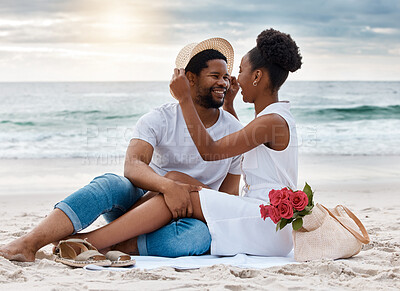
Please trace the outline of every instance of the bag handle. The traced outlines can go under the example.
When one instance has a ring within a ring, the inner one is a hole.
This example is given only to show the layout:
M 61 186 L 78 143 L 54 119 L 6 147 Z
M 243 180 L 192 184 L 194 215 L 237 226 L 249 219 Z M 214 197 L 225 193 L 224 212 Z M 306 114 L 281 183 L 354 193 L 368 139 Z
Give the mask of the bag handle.
M 369 236 L 364 226 L 358 218 L 346 207 L 342 205 L 337 205 L 341 207 L 342 207 L 349 216 L 357 225 L 360 229 L 362 233 L 362 235 L 357 231 L 350 227 L 349 227 L 341 222 L 329 209 L 324 206 L 320 204 L 329 214 L 332 217 L 337 221 L 355 237 L 356 239 L 365 244 L 369 244 L 370 240 Z

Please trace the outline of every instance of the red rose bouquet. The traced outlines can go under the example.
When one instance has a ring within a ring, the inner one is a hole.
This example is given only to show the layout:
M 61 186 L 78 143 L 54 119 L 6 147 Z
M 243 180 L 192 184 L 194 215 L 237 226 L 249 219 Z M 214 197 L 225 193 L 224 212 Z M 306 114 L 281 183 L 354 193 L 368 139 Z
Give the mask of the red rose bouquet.
M 313 199 L 313 192 L 310 186 L 306 183 L 302 191 L 298 190 L 294 191 L 287 187 L 280 190 L 270 190 L 269 195 L 270 205 L 260 205 L 260 210 L 261 216 L 264 220 L 268 217 L 275 223 L 277 224 L 276 229 L 277 230 L 284 228 L 287 224 L 291 223 L 294 230 L 300 229 L 303 225 L 303 221 L 302 217 L 311 213 L 314 206 Z

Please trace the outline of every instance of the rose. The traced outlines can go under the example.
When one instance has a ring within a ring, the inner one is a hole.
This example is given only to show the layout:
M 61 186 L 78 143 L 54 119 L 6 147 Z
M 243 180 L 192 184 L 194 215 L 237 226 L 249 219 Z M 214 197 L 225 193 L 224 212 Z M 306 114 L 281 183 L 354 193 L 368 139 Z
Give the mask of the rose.
M 277 208 L 271 205 L 260 205 L 260 209 L 261 217 L 265 220 L 268 216 L 275 224 L 278 223 L 280 221 L 281 217 Z
M 296 210 L 301 211 L 308 205 L 308 199 L 307 194 L 302 191 L 298 191 L 294 192 L 291 192 L 289 195 L 289 199 Z
M 306 183 L 302 191 L 298 191 L 294 192 L 288 187 L 278 190 L 272 189 L 268 194 L 270 202 L 269 205 L 260 205 L 260 209 L 261 217 L 265 220 L 268 216 L 276 225 L 276 230 L 282 229 L 288 224 L 292 223 L 293 230 L 297 230 L 302 227 L 303 217 L 311 213 L 312 208 L 314 207 L 313 196 L 314 194 L 310 186 Z
M 264 220 L 269 217 L 270 217 L 270 205 L 266 205 L 262 204 L 263 205 L 259 205 L 260 209 L 261 216 Z
M 274 206 L 278 206 L 281 201 L 290 199 L 289 198 L 289 192 L 291 191 L 286 188 L 284 188 L 280 190 L 275 190 L 273 189 L 269 192 L 269 196 L 270 204 Z
M 293 214 L 293 208 L 292 203 L 288 200 L 282 200 L 277 207 L 278 211 L 280 217 L 287 219 L 288 219 L 292 218 Z

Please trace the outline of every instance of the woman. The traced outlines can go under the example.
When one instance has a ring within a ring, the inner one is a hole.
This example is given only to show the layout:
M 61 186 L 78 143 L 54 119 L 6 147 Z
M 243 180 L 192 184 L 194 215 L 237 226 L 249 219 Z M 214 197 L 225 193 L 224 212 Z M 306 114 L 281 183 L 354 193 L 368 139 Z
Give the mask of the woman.
M 254 103 L 256 118 L 241 130 L 216 141 L 212 140 L 195 112 L 192 100 L 188 94 L 190 83 L 182 69 L 176 69 L 170 86 L 175 98 L 179 100 L 187 126 L 201 156 L 206 160 L 219 160 L 244 153 L 242 168 L 245 184 L 243 197 L 234 197 L 215 191 L 204 189 L 198 193 L 203 216 L 209 228 L 212 237 L 211 254 L 228 255 L 243 253 L 258 255 L 285 255 L 292 249 L 291 234 L 289 227 L 275 233 L 275 225 L 270 221 L 260 220 L 259 205 L 266 202 L 270 189 L 280 189 L 287 186 L 295 189 L 297 185 L 297 138 L 294 119 L 290 112 L 290 103 L 278 101 L 278 91 L 287 78 L 289 73 L 298 70 L 301 66 L 301 58 L 297 46 L 290 36 L 270 28 L 262 32 L 257 39 L 257 46 L 248 52 L 242 59 L 238 79 L 244 102 Z M 215 94 L 215 98 L 221 97 Z
M 193 217 L 207 223 L 212 237 L 211 254 L 222 255 L 233 255 L 239 253 L 274 256 L 285 255 L 292 249 L 291 235 L 287 228 L 276 233 L 274 224 L 269 221 L 263 221 L 260 216 L 259 205 L 267 200 L 267 193 L 273 188 L 281 188 L 287 186 L 295 188 L 297 181 L 297 143 L 294 122 L 289 110 L 289 103 L 278 103 L 278 90 L 288 76 L 288 71 L 294 71 L 301 67 L 301 57 L 293 40 L 286 34 L 270 29 L 261 33 L 257 40 L 257 46 L 244 56 L 241 63 L 238 81 L 241 87 L 244 101 L 254 103 L 257 117 L 243 129 L 214 143 L 204 128 L 187 94 L 192 82 L 187 79 L 183 70 L 176 70 L 170 86 L 175 96 L 179 100 L 192 137 L 202 157 L 208 160 L 217 160 L 244 153 L 243 168 L 247 189 L 244 197 L 239 197 L 208 189 L 190 192 L 193 209 Z M 88 233 L 74 235 L 74 237 L 85 238 L 100 250 L 108 250 L 111 246 L 142 234 L 151 232 L 167 224 L 173 218 L 161 194 L 154 197 L 101 228 Z M 0 250 L 0 254 L 10 259 L 23 260 L 16 256 L 32 256 L 37 246 L 22 244 L 26 247 L 23 254 L 21 249 L 12 249 L 16 245 L 9 245 Z M 196 184 L 193 178 L 177 173 L 171 173 L 173 179 L 192 184 Z M 211 93 L 213 98 L 218 99 L 225 97 L 222 91 L 214 88 Z M 129 252 L 130 244 L 122 246 L 123 251 Z M 43 234 L 39 233 L 35 237 L 39 237 Z M 151 224 L 144 223 L 149 220 Z

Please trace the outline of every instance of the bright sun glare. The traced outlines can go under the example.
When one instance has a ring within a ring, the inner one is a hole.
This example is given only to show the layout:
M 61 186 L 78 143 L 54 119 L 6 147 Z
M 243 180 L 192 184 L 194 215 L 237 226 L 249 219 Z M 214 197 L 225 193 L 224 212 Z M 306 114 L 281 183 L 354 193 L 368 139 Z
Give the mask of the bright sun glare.
M 132 15 L 128 15 L 127 13 L 121 13 L 119 10 L 118 12 L 110 11 L 109 13 L 105 15 L 104 20 L 104 27 L 108 35 L 113 39 L 124 39 L 128 37 L 129 37 L 133 30 L 131 29 L 133 24 L 133 19 Z
M 135 38 L 137 29 L 137 25 L 140 25 L 142 17 L 138 7 L 131 5 L 127 5 L 127 3 L 118 1 L 106 2 L 105 1 L 104 5 L 95 7 L 94 10 L 97 12 L 96 23 L 106 38 L 112 41 L 125 41 L 129 39 Z

